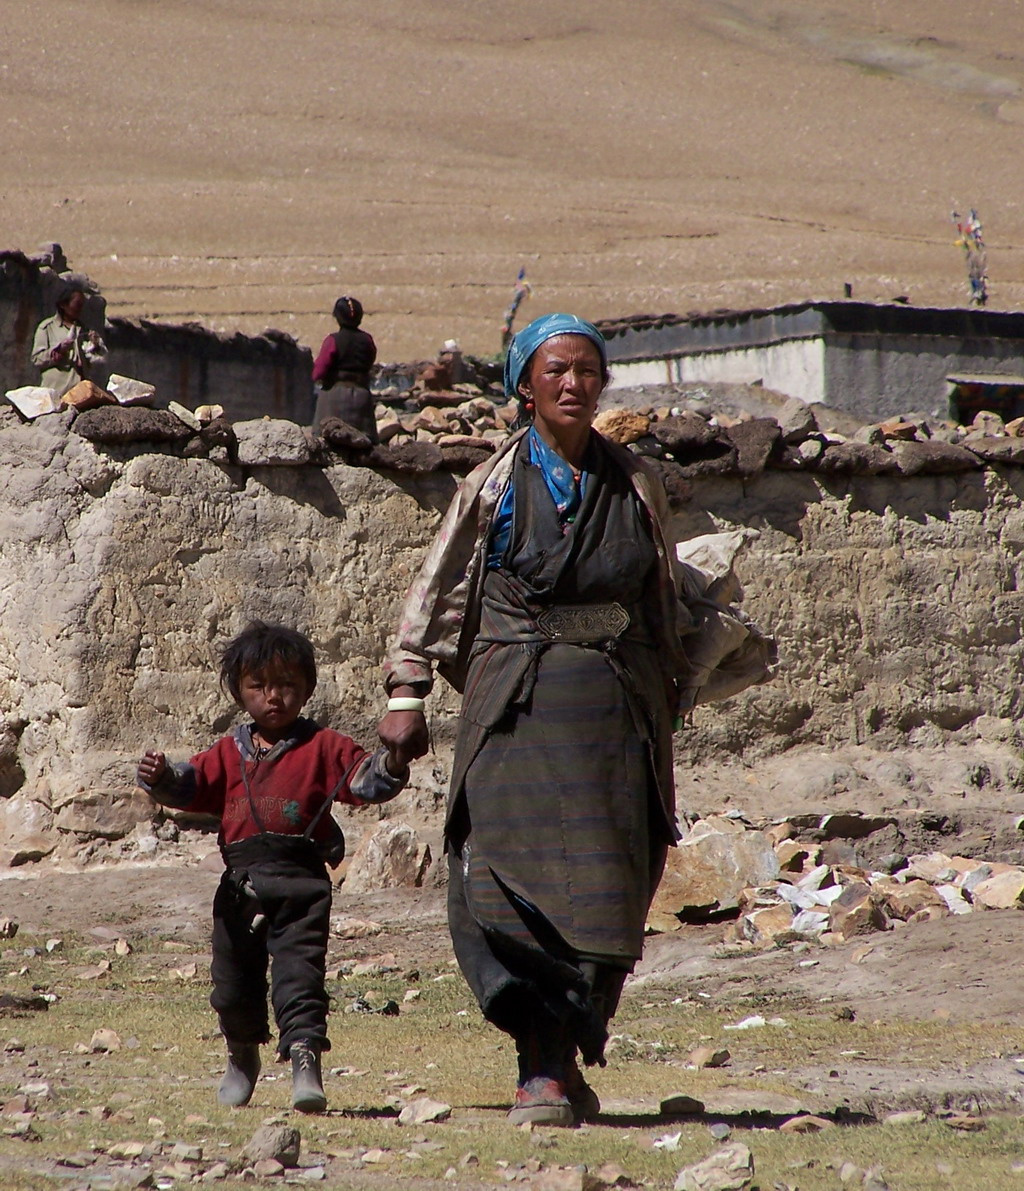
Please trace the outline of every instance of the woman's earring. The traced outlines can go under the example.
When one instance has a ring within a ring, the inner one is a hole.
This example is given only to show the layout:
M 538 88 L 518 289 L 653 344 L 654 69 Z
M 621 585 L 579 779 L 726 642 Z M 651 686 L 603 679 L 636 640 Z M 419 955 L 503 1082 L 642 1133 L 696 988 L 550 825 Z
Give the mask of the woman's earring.
M 527 411 L 533 412 L 534 408 L 534 404 L 533 400 L 528 400 L 524 403 Z

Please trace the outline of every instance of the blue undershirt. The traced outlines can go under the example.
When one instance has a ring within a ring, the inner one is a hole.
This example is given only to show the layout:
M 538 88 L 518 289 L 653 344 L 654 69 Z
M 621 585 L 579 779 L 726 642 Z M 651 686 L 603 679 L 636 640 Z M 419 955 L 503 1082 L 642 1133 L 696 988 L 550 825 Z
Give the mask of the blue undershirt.
M 540 469 L 559 516 L 563 529 L 574 521 L 586 492 L 589 473 L 583 470 L 577 483 L 572 467 L 551 447 L 546 443 L 532 425 L 525 437 L 530 451 L 529 462 Z M 493 522 L 487 558 L 487 570 L 499 569 L 511 535 L 514 507 L 514 484 L 510 482 L 499 504 Z

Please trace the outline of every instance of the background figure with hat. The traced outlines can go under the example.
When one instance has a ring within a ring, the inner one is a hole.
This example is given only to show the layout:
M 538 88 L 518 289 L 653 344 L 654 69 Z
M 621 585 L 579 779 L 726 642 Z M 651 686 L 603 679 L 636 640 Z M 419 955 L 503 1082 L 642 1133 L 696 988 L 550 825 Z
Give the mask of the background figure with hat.
M 61 397 L 82 380 L 91 380 L 102 386 L 106 382 L 105 366 L 108 352 L 98 331 L 88 329 L 81 323 L 86 301 L 85 291 L 79 286 L 69 284 L 62 287 L 56 298 L 56 313 L 40 323 L 35 332 L 31 360 L 41 371 L 41 385 L 54 391 L 56 397 Z
M 325 338 L 313 367 L 312 378 L 317 391 L 313 422 L 314 427 L 320 427 L 325 418 L 338 418 L 367 435 L 374 444 L 378 442 L 373 400 L 370 390 L 370 370 L 376 359 L 377 351 L 373 337 L 359 327 L 364 314 L 362 304 L 352 296 L 342 296 L 334 303 L 333 314 L 340 329 Z

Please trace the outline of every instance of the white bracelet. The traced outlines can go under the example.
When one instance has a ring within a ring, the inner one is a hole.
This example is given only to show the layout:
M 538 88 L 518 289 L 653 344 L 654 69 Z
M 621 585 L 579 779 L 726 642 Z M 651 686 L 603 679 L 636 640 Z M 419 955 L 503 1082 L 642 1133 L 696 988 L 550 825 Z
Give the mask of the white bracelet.
M 387 705 L 387 711 L 414 711 L 423 712 L 425 708 L 425 700 L 421 698 L 411 697 L 389 697 Z

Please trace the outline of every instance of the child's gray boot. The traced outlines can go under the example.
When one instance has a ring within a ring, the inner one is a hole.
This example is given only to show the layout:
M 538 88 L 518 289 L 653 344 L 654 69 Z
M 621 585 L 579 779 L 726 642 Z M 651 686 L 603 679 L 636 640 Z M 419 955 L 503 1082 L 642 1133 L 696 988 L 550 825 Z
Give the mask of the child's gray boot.
M 322 1085 L 321 1062 L 320 1052 L 317 1044 L 307 1039 L 299 1039 L 290 1045 L 293 1079 L 293 1107 L 301 1112 L 313 1113 L 325 1111 L 327 1105 L 327 1099 Z
M 227 1069 L 218 1089 L 217 1098 L 221 1106 L 240 1107 L 248 1103 L 254 1091 L 261 1067 L 258 1043 L 242 1042 L 226 1038 L 228 1060 Z

